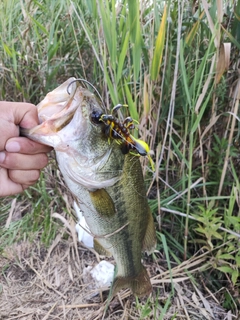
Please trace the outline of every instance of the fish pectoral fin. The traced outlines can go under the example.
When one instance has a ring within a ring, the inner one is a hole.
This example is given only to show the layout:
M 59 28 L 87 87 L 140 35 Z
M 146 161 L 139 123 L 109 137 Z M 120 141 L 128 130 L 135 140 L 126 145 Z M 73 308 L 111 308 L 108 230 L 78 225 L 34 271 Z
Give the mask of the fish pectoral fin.
M 94 248 L 96 252 L 100 255 L 107 256 L 107 257 L 111 257 L 113 255 L 109 252 L 111 251 L 109 251 L 102 246 L 95 238 L 94 241 Z
M 116 295 L 117 292 L 122 289 L 130 288 L 133 294 L 139 297 L 145 296 L 149 295 L 152 291 L 152 287 L 148 273 L 144 266 L 142 266 L 142 270 L 139 272 L 137 276 L 133 277 L 123 277 L 117 276 L 114 280 L 111 291 L 112 292 L 111 294 L 112 296 Z
M 148 210 L 148 223 L 145 235 L 143 242 L 143 251 L 147 252 L 148 255 L 152 253 L 155 250 L 157 242 L 156 237 L 156 231 L 154 226 L 154 222 L 152 214 L 150 208 Z
M 106 190 L 102 188 L 92 192 L 90 190 L 89 192 L 92 202 L 96 210 L 101 216 L 106 217 L 110 217 L 116 214 L 114 203 L 112 199 Z

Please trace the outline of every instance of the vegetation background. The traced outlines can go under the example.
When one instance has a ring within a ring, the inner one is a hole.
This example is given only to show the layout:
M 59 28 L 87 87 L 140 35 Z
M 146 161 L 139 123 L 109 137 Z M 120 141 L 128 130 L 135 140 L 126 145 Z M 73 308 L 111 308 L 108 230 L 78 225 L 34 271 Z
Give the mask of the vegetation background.
M 163 1 L 159 0 L 146 1 L 130 0 L 109 1 L 77 0 L 1 0 L 0 5 L 0 100 L 27 101 L 37 104 L 46 94 L 71 76 L 87 79 L 99 90 L 109 111 L 118 103 L 125 103 L 129 106 L 124 112 L 140 123 L 134 134 L 149 143 L 155 167 L 154 172 L 146 157 L 142 159 L 143 167 L 150 205 L 154 214 L 159 242 L 156 253 L 147 261 L 151 267 L 154 296 L 142 302 L 124 295 L 116 310 L 121 311 L 114 319 L 222 319 L 227 315 L 231 319 L 239 319 L 240 293 L 240 150 L 239 146 L 240 132 L 240 0 Z M 13 264 L 26 271 L 27 259 L 31 260 L 32 248 L 24 246 L 26 255 L 19 252 L 19 244 L 27 243 L 36 244 L 42 248 L 50 248 L 60 233 L 63 240 L 75 239 L 73 233 L 67 230 L 67 221 L 71 220 L 71 197 L 65 188 L 53 159 L 36 185 L 21 195 L 0 200 L 0 241 L 2 276 L 0 287 L 0 300 L 6 297 L 4 282 L 7 278 L 10 287 L 9 273 Z M 13 304 L 8 300 L 1 311 L 4 319 L 20 316 L 22 311 L 12 311 Z M 176 283 L 187 287 L 194 303 L 181 302 Z M 99 307 L 85 304 L 91 314 L 77 315 L 76 319 L 98 319 L 104 311 L 94 313 Z M 51 304 L 45 311 L 44 319 L 58 319 Z M 223 308 L 219 312 L 211 310 L 208 298 Z M 35 309 L 27 319 L 43 319 Z M 167 287 L 161 279 L 164 270 L 169 274 Z M 74 309 L 70 309 L 67 319 L 75 319 Z M 4 309 L 7 305 L 11 306 L 8 315 Z M 197 291 L 199 305 L 193 298 Z M 201 312 L 188 311 L 197 307 Z M 60 213 L 64 220 L 59 218 L 55 213 Z

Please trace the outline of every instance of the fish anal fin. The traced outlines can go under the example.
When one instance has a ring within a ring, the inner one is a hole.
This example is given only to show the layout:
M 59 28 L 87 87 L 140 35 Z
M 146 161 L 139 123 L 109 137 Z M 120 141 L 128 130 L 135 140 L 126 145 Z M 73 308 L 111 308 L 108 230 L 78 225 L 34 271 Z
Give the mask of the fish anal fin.
M 90 191 L 89 193 L 93 204 L 98 213 L 102 216 L 109 217 L 113 216 L 115 213 L 115 207 L 112 199 L 106 190 L 102 188 L 92 192 Z
M 148 210 L 148 222 L 145 235 L 143 242 L 143 251 L 146 251 L 148 255 L 152 253 L 155 250 L 157 242 L 156 237 L 156 231 L 154 226 L 154 222 L 152 214 L 150 208 Z
M 107 256 L 107 257 L 111 257 L 112 255 L 109 251 L 102 246 L 95 238 L 94 241 L 94 248 L 96 252 L 100 255 Z
M 130 288 L 133 294 L 139 297 L 148 296 L 152 291 L 152 286 L 147 271 L 143 265 L 141 270 L 136 277 L 125 277 L 117 276 L 114 280 L 112 287 L 112 296 L 116 295 L 116 293 L 122 289 Z

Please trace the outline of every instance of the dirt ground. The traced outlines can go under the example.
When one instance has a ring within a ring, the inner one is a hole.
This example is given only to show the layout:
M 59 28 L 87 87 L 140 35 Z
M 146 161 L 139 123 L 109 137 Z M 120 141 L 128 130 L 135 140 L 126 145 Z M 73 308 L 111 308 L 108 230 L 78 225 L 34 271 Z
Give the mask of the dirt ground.
M 69 237 L 65 240 L 64 232 L 60 231 L 51 247 L 47 249 L 43 247 L 37 239 L 32 242 L 23 242 L 5 249 L 0 259 L 0 267 L 2 271 L 0 277 L 0 320 L 10 320 L 17 319 L 21 320 L 74 319 L 86 320 L 105 319 L 161 319 L 161 310 L 170 298 L 170 303 L 167 311 L 163 319 L 213 319 L 218 320 L 238 318 L 222 308 L 216 294 L 201 291 L 200 287 L 190 281 L 191 274 L 196 274 L 204 260 L 204 256 L 189 260 L 172 269 L 172 280 L 174 292 L 171 297 L 171 281 L 169 271 L 161 266 L 161 256 L 156 252 L 157 261 L 152 261 L 148 257 L 144 261 L 150 275 L 153 286 L 153 293 L 149 299 L 136 300 L 128 290 L 120 292 L 110 303 L 106 311 L 106 303 L 108 295 L 108 289 L 100 292 L 94 288 L 94 284 L 91 278 L 83 276 L 84 267 L 97 265 L 99 257 Z

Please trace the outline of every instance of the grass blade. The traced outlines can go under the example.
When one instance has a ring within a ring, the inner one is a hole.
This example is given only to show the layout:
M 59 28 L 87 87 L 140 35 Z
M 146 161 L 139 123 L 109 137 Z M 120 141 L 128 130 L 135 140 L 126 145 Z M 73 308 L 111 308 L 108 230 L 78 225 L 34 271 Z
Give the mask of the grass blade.
M 125 91 L 130 114 L 133 119 L 137 121 L 139 120 L 139 117 L 136 106 L 132 98 L 132 95 L 129 89 L 127 82 L 125 80 Z
M 165 40 L 166 31 L 167 13 L 167 7 L 165 4 L 162 20 L 159 29 L 158 35 L 156 40 L 155 47 L 152 64 L 151 67 L 151 72 L 150 72 L 152 81 L 153 80 L 156 80 L 159 74 L 160 68 L 161 66 L 163 53 Z
M 116 51 L 117 47 L 116 38 L 117 38 L 116 33 L 116 17 L 115 6 L 113 2 L 112 5 L 111 12 L 109 6 L 108 1 L 99 1 L 99 6 L 102 22 L 103 29 L 104 33 L 104 37 L 107 45 L 108 51 L 110 56 L 111 66 L 113 69 L 115 75 L 116 61 Z
M 185 90 L 185 92 L 187 97 L 187 101 L 190 108 L 191 108 L 192 102 L 192 97 L 190 95 L 189 84 L 187 80 L 188 77 L 187 76 L 185 63 L 184 58 L 184 53 L 183 42 L 181 39 L 180 48 L 180 65 L 182 77 Z
M 116 81 L 116 84 L 118 84 L 122 76 L 123 67 L 126 55 L 127 55 L 128 46 L 129 42 L 129 35 L 130 37 L 129 30 L 126 34 L 125 38 L 123 43 L 121 52 L 119 56 L 118 65 Z
M 240 43 L 235 39 L 231 33 L 226 30 L 223 26 L 221 26 L 224 31 L 227 35 L 232 43 L 240 50 Z M 240 23 L 239 24 L 240 26 Z
M 134 79 L 136 83 L 139 75 L 141 63 L 142 43 L 142 39 L 140 22 L 139 7 L 139 1 L 137 0 L 128 0 L 129 14 L 129 20 L 130 34 L 132 45 L 132 57 L 133 61 Z
M 200 23 L 205 14 L 204 11 L 200 14 L 200 16 L 197 21 L 193 26 L 191 30 L 187 36 L 185 41 L 187 45 L 189 45 L 190 46 L 199 28 Z

